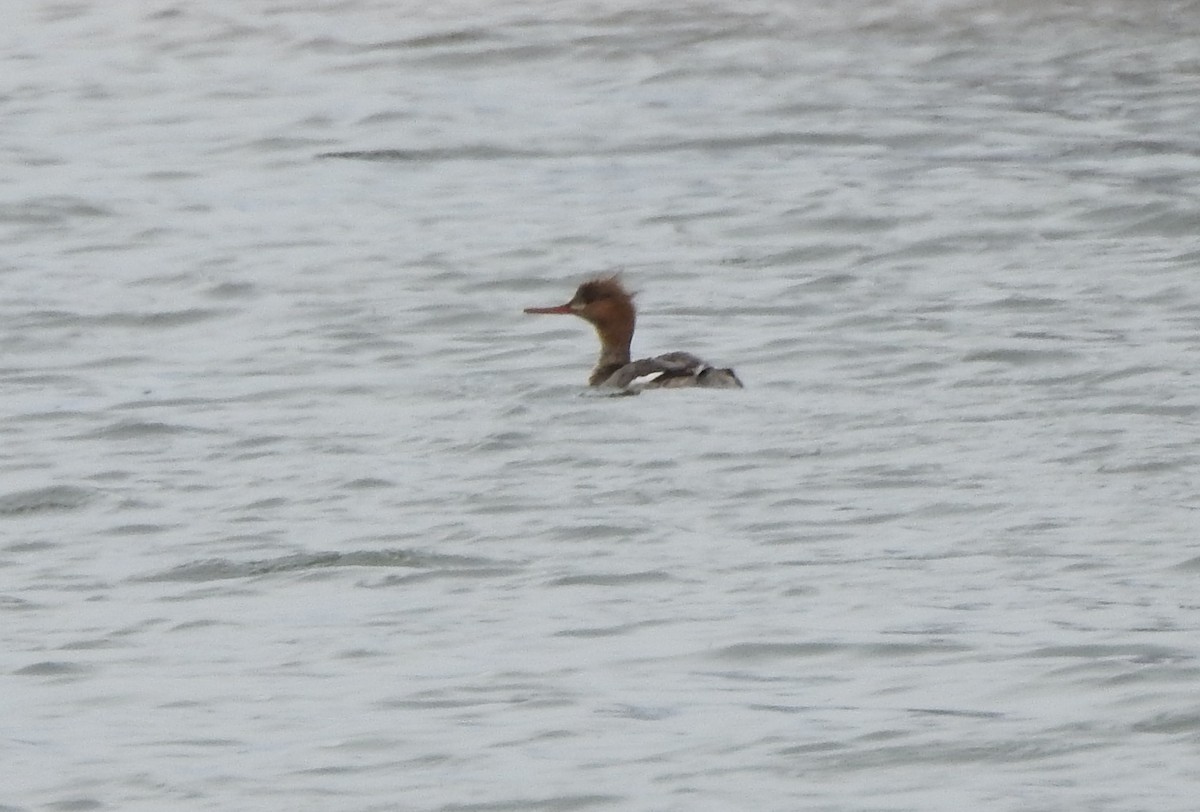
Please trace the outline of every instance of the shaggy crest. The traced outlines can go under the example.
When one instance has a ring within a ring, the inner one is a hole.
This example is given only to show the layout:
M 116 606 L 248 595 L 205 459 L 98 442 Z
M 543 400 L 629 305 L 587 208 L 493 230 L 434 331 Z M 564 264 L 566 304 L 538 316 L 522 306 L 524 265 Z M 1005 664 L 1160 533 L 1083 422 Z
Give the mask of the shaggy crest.
M 617 274 L 609 277 L 592 279 L 579 286 L 573 299 L 574 302 L 585 305 L 594 303 L 604 299 L 624 299 L 629 300 L 633 298 L 634 294 L 626 290 Z

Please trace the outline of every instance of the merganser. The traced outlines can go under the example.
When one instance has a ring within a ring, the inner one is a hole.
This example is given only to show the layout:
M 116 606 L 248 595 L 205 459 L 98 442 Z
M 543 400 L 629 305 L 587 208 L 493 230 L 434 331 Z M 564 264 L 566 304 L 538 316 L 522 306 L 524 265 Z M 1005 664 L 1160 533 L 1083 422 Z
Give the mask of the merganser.
M 594 326 L 601 344 L 599 359 L 589 378 L 589 386 L 615 388 L 632 391 L 648 388 L 689 387 L 742 388 L 742 384 L 732 369 L 713 367 L 694 355 L 684 352 L 673 352 L 655 357 L 631 361 L 630 346 L 635 327 L 636 313 L 632 297 L 617 277 L 592 279 L 580 285 L 570 301 L 560 306 L 524 308 L 526 314 L 571 314 L 583 318 Z

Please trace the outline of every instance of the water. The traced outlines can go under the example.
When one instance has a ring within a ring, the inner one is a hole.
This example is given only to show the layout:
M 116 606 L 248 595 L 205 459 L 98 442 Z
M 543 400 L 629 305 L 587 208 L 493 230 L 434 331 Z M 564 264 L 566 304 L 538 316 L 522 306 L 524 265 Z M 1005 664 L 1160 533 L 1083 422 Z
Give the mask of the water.
M 241 4 L 23 3 L 0 35 L 4 65 L 0 253 L 0 538 L 4 810 L 170 809 L 431 810 L 1192 810 L 1200 774 L 1197 442 L 1200 221 L 1200 4 L 1192 3 L 872 2 L 633 5 L 625 2 L 245 5 Z M 522 316 L 522 307 L 563 302 L 581 279 L 617 268 L 641 295 L 637 351 L 688 350 L 737 369 L 748 389 L 591 398 L 582 390 L 596 347 L 582 322 Z

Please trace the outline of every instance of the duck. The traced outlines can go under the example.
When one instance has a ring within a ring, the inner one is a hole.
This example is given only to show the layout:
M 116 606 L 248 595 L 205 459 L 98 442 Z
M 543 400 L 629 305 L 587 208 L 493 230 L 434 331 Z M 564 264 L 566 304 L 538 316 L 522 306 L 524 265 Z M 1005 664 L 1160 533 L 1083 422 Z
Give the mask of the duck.
M 601 346 L 599 357 L 588 379 L 588 386 L 635 392 L 645 389 L 694 387 L 733 389 L 745 388 L 733 369 L 715 367 L 691 353 L 676 351 L 653 357 L 631 360 L 631 345 L 636 323 L 636 308 L 633 301 L 633 294 L 627 291 L 619 277 L 615 275 L 588 280 L 579 285 L 572 298 L 564 304 L 550 307 L 529 307 L 524 309 L 525 314 L 558 314 L 579 316 L 594 327 Z

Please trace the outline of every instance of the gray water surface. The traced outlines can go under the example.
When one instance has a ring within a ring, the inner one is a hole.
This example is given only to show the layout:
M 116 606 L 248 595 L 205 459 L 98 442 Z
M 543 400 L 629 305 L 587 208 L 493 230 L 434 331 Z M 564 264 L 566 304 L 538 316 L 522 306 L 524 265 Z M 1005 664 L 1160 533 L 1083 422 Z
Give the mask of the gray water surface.
M 1200 338 L 1200 4 L 975 0 L 631 4 L 627 1 L 534 3 L 140 3 L 22 3 L 1 32 L 0 177 L 0 588 L 2 809 L 581 810 L 1142 810 L 1192 812 L 1200 785 L 1200 441 Z M 597 348 L 584 322 L 520 312 L 565 301 L 581 279 L 618 270 L 639 294 L 638 353 L 686 350 L 737 369 L 747 389 L 594 397 L 583 386 Z

